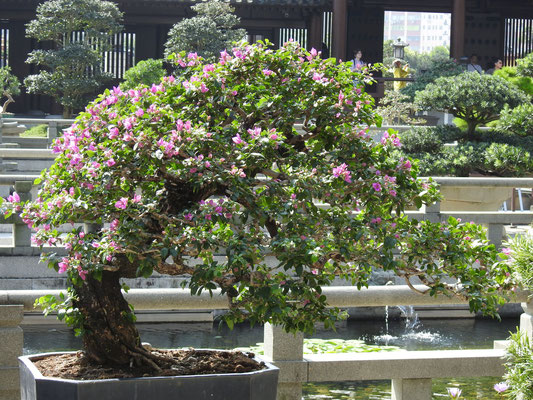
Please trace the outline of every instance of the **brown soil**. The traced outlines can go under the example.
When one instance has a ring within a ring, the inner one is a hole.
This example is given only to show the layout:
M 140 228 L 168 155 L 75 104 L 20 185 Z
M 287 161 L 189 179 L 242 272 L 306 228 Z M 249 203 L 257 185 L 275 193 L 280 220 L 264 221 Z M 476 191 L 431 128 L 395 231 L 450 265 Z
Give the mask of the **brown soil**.
M 160 372 L 151 370 L 146 367 L 119 368 L 102 365 L 91 364 L 83 352 L 47 356 L 38 360 L 34 360 L 34 364 L 44 376 L 67 379 L 84 380 L 162 376 L 241 373 L 264 369 L 266 365 L 253 359 L 254 354 L 232 351 L 194 350 L 159 350 L 155 349 L 151 351 L 154 355 L 173 358 L 173 364 L 171 368 L 164 369 Z

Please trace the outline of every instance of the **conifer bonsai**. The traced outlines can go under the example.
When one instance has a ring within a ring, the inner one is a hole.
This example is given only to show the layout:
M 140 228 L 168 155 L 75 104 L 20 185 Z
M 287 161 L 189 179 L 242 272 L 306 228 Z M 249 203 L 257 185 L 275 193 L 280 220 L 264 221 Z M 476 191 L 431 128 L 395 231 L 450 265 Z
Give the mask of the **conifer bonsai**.
M 314 49 L 310 53 L 290 41 L 276 51 L 263 44 L 243 45 L 221 54 L 217 63 L 206 64 L 194 54 L 174 56 L 180 75 L 166 77 L 158 84 L 122 92 L 116 88 L 98 97 L 55 144 L 56 163 L 42 174 L 39 198 L 23 206 L 22 217 L 36 231 L 35 240 L 38 245 L 65 246 L 67 256 L 45 255 L 50 267 L 67 276 L 70 284 L 66 298 L 43 297 L 41 304 L 55 311 L 82 335 L 85 352 L 93 361 L 115 365 L 146 364 L 156 369 L 172 361 L 154 355 L 141 346 L 132 311 L 122 294 L 121 278 L 151 276 L 153 272 L 188 276 L 187 285 L 193 294 L 220 288 L 232 306 L 224 318 L 230 326 L 247 318 L 254 323 L 270 322 L 284 326 L 289 331 L 311 331 L 317 321 L 330 327 L 339 317 L 340 310 L 329 308 L 321 288 L 340 276 L 359 288 L 367 286 L 373 269 L 392 270 L 412 286 L 416 279 L 429 286 L 429 295 L 455 295 L 469 300 L 471 309 L 494 313 L 508 284 L 506 265 L 493 266 L 497 256 L 495 248 L 486 241 L 482 227 L 452 219 L 444 224 L 409 220 L 403 212 L 407 203 L 433 203 L 439 196 L 435 184 L 417 180 L 417 165 L 407 158 L 396 162 L 389 154 L 400 144 L 395 134 L 387 134 L 376 144 L 364 128 L 377 121 L 371 96 L 353 88 L 354 76 L 347 64 L 337 64 L 334 59 L 322 60 Z M 73 228 L 65 237 L 57 229 L 64 224 L 82 221 L 91 225 L 92 229 Z M 15 193 L 6 207 L 19 207 Z M 449 284 L 448 276 L 457 279 L 460 285 Z M 302 121 L 301 130 L 295 130 L 296 121 Z
M 17 77 L 13 75 L 10 66 L 6 66 L 1 68 L 0 69 L 0 99 L 5 98 L 4 104 L 0 106 L 0 115 L 7 113 L 7 106 L 14 102 L 13 96 L 18 96 L 20 93 L 20 83 Z
M 497 120 L 505 105 L 513 108 L 523 103 L 530 101 L 529 97 L 520 90 L 502 78 L 491 75 L 481 75 L 476 72 L 465 72 L 459 75 L 439 78 L 433 83 L 427 85 L 425 89 L 415 94 L 415 102 L 421 109 L 441 111 L 446 111 L 466 121 L 468 128 L 467 132 L 473 141 L 476 137 L 475 130 L 478 125 Z

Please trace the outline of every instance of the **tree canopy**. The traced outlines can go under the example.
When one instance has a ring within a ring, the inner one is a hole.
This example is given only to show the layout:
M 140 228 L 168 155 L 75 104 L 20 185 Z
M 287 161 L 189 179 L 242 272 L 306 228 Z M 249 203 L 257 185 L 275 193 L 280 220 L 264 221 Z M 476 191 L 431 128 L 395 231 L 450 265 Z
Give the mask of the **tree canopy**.
M 29 93 L 38 93 L 53 96 L 64 108 L 64 116 L 68 117 L 74 109 L 81 109 L 87 104 L 89 95 L 94 95 L 103 81 L 112 77 L 109 73 L 103 72 L 102 65 L 103 52 L 111 50 L 110 38 L 124 29 L 121 24 L 122 14 L 114 3 L 101 0 L 48 0 L 37 7 L 36 18 L 26 25 L 26 36 L 41 41 L 52 41 L 54 46 L 50 49 L 35 49 L 29 55 L 27 62 L 41 67 L 40 72 L 27 77 L 24 82 Z
M 228 3 L 221 0 L 214 0 L 193 5 L 192 8 L 198 15 L 191 18 L 187 18 L 174 25 L 169 32 L 168 39 L 165 45 L 165 56 L 183 51 L 188 52 L 195 52 L 205 59 L 214 60 L 218 57 L 221 51 L 231 49 L 235 43 L 244 39 L 246 34 L 245 29 L 235 29 L 239 22 L 239 18 L 231 13 L 235 10 Z

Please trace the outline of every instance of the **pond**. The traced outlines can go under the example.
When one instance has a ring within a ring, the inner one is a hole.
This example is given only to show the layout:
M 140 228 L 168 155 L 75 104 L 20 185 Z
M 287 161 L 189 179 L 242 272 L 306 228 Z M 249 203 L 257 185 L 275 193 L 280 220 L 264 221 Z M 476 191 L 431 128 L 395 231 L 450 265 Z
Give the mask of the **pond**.
M 408 350 L 493 348 L 493 340 L 505 340 L 515 330 L 520 320 L 512 318 L 501 321 L 468 318 L 466 319 L 427 319 L 414 326 L 407 326 L 403 320 L 389 322 L 388 326 L 382 321 L 349 321 L 338 328 L 336 332 L 319 330 L 312 337 L 324 339 L 336 338 L 347 339 L 361 339 L 370 344 L 384 344 L 395 345 Z M 225 325 L 205 323 L 151 323 L 139 325 L 142 340 L 150 343 L 155 347 L 169 348 L 186 347 L 226 349 L 251 346 L 263 340 L 263 330 L 259 327 L 252 328 L 245 324 L 236 326 L 232 332 Z M 348 399 L 367 400 L 371 399 L 380 400 L 390 399 L 390 381 L 359 381 L 357 382 L 337 382 L 304 385 L 304 399 L 344 400 Z M 81 349 L 81 341 L 73 335 L 69 329 L 59 325 L 25 325 L 24 330 L 24 354 L 30 354 L 49 351 Z M 502 381 L 500 377 L 491 378 L 459 379 L 434 379 L 433 384 L 434 399 L 447 399 L 447 387 L 460 387 L 463 392 L 462 399 L 468 400 L 472 399 L 495 400 L 499 399 L 492 387 L 495 383 Z

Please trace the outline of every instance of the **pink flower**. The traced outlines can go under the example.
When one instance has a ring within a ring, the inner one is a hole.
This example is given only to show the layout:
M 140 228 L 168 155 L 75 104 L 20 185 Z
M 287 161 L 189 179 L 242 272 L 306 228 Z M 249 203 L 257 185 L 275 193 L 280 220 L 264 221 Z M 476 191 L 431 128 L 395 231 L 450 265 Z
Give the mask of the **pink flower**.
M 184 215 L 184 217 L 186 220 L 191 221 L 193 219 L 193 215 L 191 213 L 187 213 L 189 214 Z
M 115 207 L 118 209 L 126 209 L 128 201 L 128 198 L 123 197 L 115 203 Z
M 110 224 L 110 228 L 112 231 L 116 231 L 116 228 L 117 230 L 119 224 L 119 220 L 118 219 L 114 219 Z
M 262 71 L 264 75 L 268 76 L 272 75 L 273 71 L 268 69 L 263 69 Z
M 200 90 L 202 93 L 206 93 L 209 89 L 207 87 L 204 83 L 201 83 Z
M 278 135 L 276 134 L 271 134 L 270 137 L 271 140 L 276 140 L 278 139 Z
M 333 167 L 332 173 L 334 177 L 343 177 L 345 182 L 351 182 L 351 173 L 348 169 L 348 165 L 344 163 L 339 166 L 334 168 Z
M 501 252 L 504 254 L 508 256 L 511 255 L 511 251 L 512 252 L 511 248 L 503 248 L 502 247 Z
M 141 200 L 141 195 L 135 194 L 133 197 L 133 198 L 132 202 L 135 203 L 139 203 Z
M 84 280 L 86 279 L 86 276 L 88 272 L 84 270 L 79 267 L 78 269 L 78 273 L 81 279 Z
M 505 382 L 502 382 L 495 384 L 493 387 L 496 392 L 501 394 L 509 388 L 509 385 Z
M 20 202 L 20 197 L 17 192 L 13 192 L 13 194 L 8 196 L 8 201 L 12 203 L 16 203 Z
M 380 183 L 376 182 L 375 181 L 372 185 L 373 189 L 377 192 L 380 192 L 382 188 L 381 187 Z
M 136 110 L 135 115 L 138 117 L 142 117 L 144 114 L 144 110 L 141 108 L 140 108 Z
M 256 138 L 260 136 L 261 132 L 261 128 L 259 127 L 255 127 L 252 129 L 247 129 L 248 135 L 249 133 L 252 138 Z
M 397 192 L 394 190 L 390 190 L 389 193 L 391 196 L 395 197 L 397 196 Z
M 236 136 L 233 137 L 232 140 L 235 144 L 242 144 L 246 145 L 246 142 L 242 140 L 242 139 L 238 133 L 237 132 Z
M 462 390 L 458 388 L 448 388 L 448 393 L 451 399 L 459 399 L 460 396 L 462 392 Z
M 65 273 L 67 271 L 68 267 L 68 264 L 69 263 L 61 261 L 63 262 L 59 262 L 58 267 L 59 267 L 58 272 L 59 273 Z
M 117 163 L 113 160 L 115 159 L 110 159 L 106 161 L 106 165 L 109 167 L 111 167 Z

